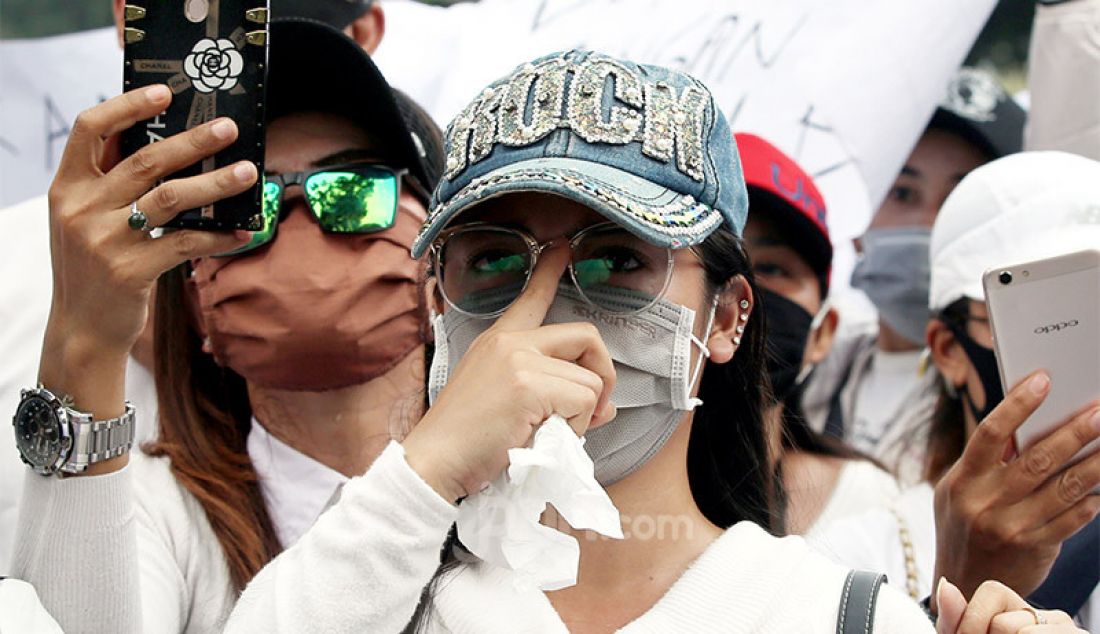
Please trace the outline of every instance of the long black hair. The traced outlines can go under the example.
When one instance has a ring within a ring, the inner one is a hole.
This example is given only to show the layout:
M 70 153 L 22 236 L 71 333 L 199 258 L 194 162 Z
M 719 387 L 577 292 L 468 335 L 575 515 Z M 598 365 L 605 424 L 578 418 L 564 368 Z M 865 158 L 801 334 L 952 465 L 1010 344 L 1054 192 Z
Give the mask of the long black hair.
M 709 521 L 724 529 L 740 521 L 752 521 L 776 535 L 782 534 L 784 523 L 782 512 L 785 496 L 772 474 L 773 457 L 769 455 L 764 411 L 772 399 L 765 369 L 765 324 L 762 310 L 756 310 L 748 321 L 737 353 L 730 362 L 723 364 L 707 362 L 701 377 L 698 396 L 704 403 L 695 410 L 686 459 L 690 487 L 695 503 Z M 709 297 L 721 293 L 736 276 L 744 277 L 755 294 L 756 286 L 749 261 L 740 239 L 723 226 L 693 249 L 703 263 Z M 442 576 L 459 565 L 454 550 L 461 547 L 453 527 L 441 551 L 441 566 L 422 593 L 421 600 L 405 632 L 411 634 L 425 630 L 434 593 Z
M 773 456 L 769 456 L 768 434 L 765 412 L 772 399 L 765 366 L 766 327 L 763 310 L 758 307 L 747 323 L 736 354 L 730 362 L 723 364 L 707 363 L 702 375 L 698 396 L 704 402 L 695 412 L 688 449 L 687 464 L 690 485 L 696 503 L 708 520 L 722 528 L 727 528 L 739 521 L 751 521 L 775 534 L 782 534 L 784 523 L 782 513 L 784 494 L 772 475 Z M 749 259 L 740 240 L 724 227 L 716 231 L 695 249 L 703 261 L 710 293 L 720 293 L 729 281 L 741 275 L 759 297 Z

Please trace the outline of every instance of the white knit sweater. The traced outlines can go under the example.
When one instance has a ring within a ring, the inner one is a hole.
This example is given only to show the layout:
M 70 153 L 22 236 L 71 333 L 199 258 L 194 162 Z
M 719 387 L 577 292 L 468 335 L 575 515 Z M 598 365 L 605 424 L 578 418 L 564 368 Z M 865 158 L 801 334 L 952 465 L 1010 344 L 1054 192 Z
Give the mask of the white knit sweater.
M 238 602 L 222 551 L 198 502 L 174 480 L 167 459 L 153 459 L 134 452 L 128 467 L 111 475 L 63 479 L 26 477 L 15 551 L 15 576 L 34 583 L 45 606 L 68 634 L 111 633 L 318 632 L 399 632 L 409 620 L 423 588 L 438 566 L 440 548 L 458 510 L 437 495 L 406 463 L 401 445 L 391 443 L 364 476 L 352 479 L 343 487 L 340 502 L 327 511 L 310 531 L 258 574 Z M 241 614 L 225 625 L 237 602 Z
M 422 481 L 404 459 L 401 446 L 392 442 L 365 475 L 348 481 L 339 501 L 293 546 L 263 569 L 237 601 L 221 550 L 198 503 L 173 479 L 166 460 L 135 456 L 128 468 L 107 476 L 65 479 L 27 477 L 15 557 L 18 575 L 36 585 L 45 605 L 69 634 L 81 632 L 399 632 L 412 616 L 422 588 L 434 574 L 440 547 L 458 512 Z M 711 546 L 648 612 L 621 631 L 631 632 L 833 632 L 845 570 L 813 553 L 800 538 L 775 539 L 749 523 L 737 524 Z M 517 591 L 508 574 L 482 565 L 463 565 L 439 585 L 428 629 L 433 632 L 566 632 L 564 626 L 541 591 Z M 916 606 L 890 587 L 884 587 L 877 605 L 876 632 L 930 632 L 932 628 Z
M 848 569 L 833 564 L 812 551 L 800 537 L 774 538 L 752 523 L 742 522 L 729 529 L 702 554 L 651 609 L 618 631 L 625 634 L 660 633 L 713 633 L 806 634 L 835 632 L 840 596 Z M 464 565 L 446 577 L 439 585 L 429 632 L 496 634 L 527 632 L 563 634 L 569 632 L 543 592 L 536 589 L 518 589 L 510 572 L 479 563 Z M 894 634 L 927 633 L 934 630 L 917 605 L 892 588 L 884 585 L 878 598 L 874 631 Z

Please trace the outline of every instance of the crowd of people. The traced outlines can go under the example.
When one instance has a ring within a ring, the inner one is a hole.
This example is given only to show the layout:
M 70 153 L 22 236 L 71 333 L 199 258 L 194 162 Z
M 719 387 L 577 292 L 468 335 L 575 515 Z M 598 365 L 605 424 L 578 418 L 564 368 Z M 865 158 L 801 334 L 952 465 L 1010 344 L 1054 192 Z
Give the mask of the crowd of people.
M 1032 446 L 1016 447 L 1013 435 L 1050 393 L 1052 378 L 1040 368 L 1018 385 L 1001 385 L 981 278 L 985 271 L 1012 262 L 1100 246 L 1100 67 L 1083 79 L 1058 68 L 1077 46 L 1095 51 L 1100 1 L 1068 0 L 1039 9 L 1033 43 L 1034 109 L 1027 113 L 981 69 L 961 68 L 862 237 L 851 282 L 877 309 L 878 323 L 852 325 L 829 293 L 836 283 L 830 209 L 809 171 L 763 136 L 731 128 L 707 85 L 681 71 L 581 49 L 548 53 L 484 87 L 444 130 L 409 96 L 391 87 L 370 58 L 384 31 L 383 7 L 368 0 L 271 20 L 264 173 L 248 160 L 179 180 L 169 176 L 230 146 L 239 134 L 234 120 L 218 118 L 119 158 L 112 138 L 165 110 L 174 94 L 161 84 L 126 92 L 79 115 L 47 198 L 53 293 L 35 388 L 27 385 L 14 420 L 18 447 L 26 464 L 9 580 L 0 578 L 0 631 L 83 632 L 1008 632 L 1077 633 L 1100 620 L 1100 453 L 1066 464 L 1100 434 L 1100 409 L 1089 406 Z M 580 553 L 574 583 L 551 589 L 477 554 L 459 521 L 461 505 L 506 480 L 519 449 L 535 447 L 559 420 L 583 443 L 582 476 L 594 479 L 623 519 L 622 539 L 602 538 L 553 505 L 542 509 L 542 523 L 575 540 Z M 264 231 L 149 231 L 177 215 L 245 191 L 264 180 Z M 364 185 L 321 195 L 312 184 L 328 179 Z M 73 447 L 50 434 L 54 415 Z

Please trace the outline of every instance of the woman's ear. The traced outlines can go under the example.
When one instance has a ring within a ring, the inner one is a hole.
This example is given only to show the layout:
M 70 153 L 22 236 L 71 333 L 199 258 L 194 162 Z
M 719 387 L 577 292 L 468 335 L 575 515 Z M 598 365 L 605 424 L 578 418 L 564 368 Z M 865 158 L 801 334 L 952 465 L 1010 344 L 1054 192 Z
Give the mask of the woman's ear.
M 930 351 L 932 360 L 948 385 L 955 388 L 963 386 L 966 382 L 970 366 L 969 360 L 954 334 L 942 320 L 937 318 L 929 321 L 926 330 L 926 341 Z
M 751 288 L 743 276 L 738 275 L 727 282 L 718 295 L 713 326 L 706 344 L 710 353 L 710 361 L 721 364 L 729 362 L 742 342 L 746 327 L 751 317 L 754 306 L 754 296 Z
M 359 44 L 372 57 L 383 39 L 385 29 L 385 19 L 383 10 L 378 2 L 374 2 L 366 12 L 350 24 L 345 30 L 349 36 Z
M 816 330 L 810 332 L 807 352 L 804 362 L 815 365 L 821 363 L 828 355 L 834 342 L 839 320 L 838 310 L 829 305 Z

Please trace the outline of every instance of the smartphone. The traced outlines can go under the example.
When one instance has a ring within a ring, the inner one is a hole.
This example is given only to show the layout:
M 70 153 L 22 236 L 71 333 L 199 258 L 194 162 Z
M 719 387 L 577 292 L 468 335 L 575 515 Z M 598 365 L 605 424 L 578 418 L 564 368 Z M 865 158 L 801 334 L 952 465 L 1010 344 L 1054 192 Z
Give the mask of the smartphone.
M 264 103 L 268 50 L 268 0 L 133 0 L 124 5 L 124 91 L 154 84 L 167 84 L 174 95 L 168 110 L 121 133 L 121 151 L 125 157 L 148 145 L 225 115 L 237 123 L 239 137 L 232 145 L 213 156 L 166 178 L 178 178 L 197 175 L 243 160 L 252 161 L 263 175 L 264 145 Z M 247 191 L 199 209 L 186 210 L 167 223 L 168 227 L 208 230 L 263 230 L 264 220 L 261 212 L 262 180 Z
M 1100 398 L 1100 250 L 1086 250 L 989 270 L 982 277 L 1001 379 L 1006 392 L 1035 370 L 1045 369 L 1051 377 L 1051 389 L 1044 402 L 1016 431 L 1016 445 L 1021 452 L 1052 432 L 1061 424 Z M 1074 464 L 1100 448 L 1100 439 L 1087 445 L 1068 464 Z

